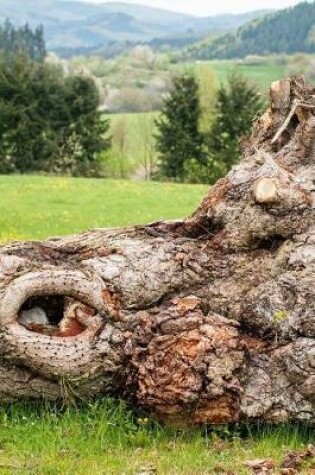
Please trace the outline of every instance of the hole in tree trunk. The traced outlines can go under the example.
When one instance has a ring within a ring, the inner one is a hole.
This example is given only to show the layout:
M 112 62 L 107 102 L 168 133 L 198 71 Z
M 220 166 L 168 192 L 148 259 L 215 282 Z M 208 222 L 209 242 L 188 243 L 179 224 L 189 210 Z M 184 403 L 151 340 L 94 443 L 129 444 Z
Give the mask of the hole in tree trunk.
M 46 316 L 46 321 L 49 325 L 58 326 L 64 316 L 65 300 L 64 296 L 55 295 L 53 296 L 46 296 L 29 298 L 23 305 L 20 311 L 20 316 L 29 314 L 31 318 L 31 312 L 33 312 L 34 318 L 38 316 L 39 320 L 44 319 L 44 313 Z M 45 323 L 44 321 L 36 323 Z
M 30 297 L 22 306 L 18 315 L 18 322 L 29 330 L 38 333 L 51 336 L 66 337 L 77 336 L 84 332 L 91 323 L 91 317 L 94 317 L 96 313 L 95 309 L 67 296 L 61 295 L 53 295 L 49 296 Z
M 276 252 L 286 240 L 283 236 L 275 234 L 271 236 L 264 239 L 258 239 L 253 242 L 254 247 L 257 249 L 263 249 L 267 250 L 271 252 Z
M 297 127 L 300 123 L 300 122 L 297 115 L 295 113 L 291 120 L 290 125 L 290 129 L 291 133 L 294 132 Z

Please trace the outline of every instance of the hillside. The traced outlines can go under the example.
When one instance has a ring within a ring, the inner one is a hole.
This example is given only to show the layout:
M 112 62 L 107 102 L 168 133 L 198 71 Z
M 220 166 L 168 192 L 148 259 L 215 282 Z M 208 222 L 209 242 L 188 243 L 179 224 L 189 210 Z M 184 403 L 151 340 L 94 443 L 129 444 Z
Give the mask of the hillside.
M 47 41 L 48 48 L 61 54 L 75 52 L 91 52 L 100 51 L 106 55 L 108 47 L 111 51 L 122 51 L 127 43 L 151 42 L 156 39 L 161 40 L 159 44 L 167 43 L 171 46 L 184 45 L 199 40 L 206 35 L 234 30 L 248 21 L 261 16 L 265 13 L 261 11 L 238 15 L 223 15 L 201 18 L 140 5 L 115 2 L 96 4 L 73 0 L 40 0 L 36 2 L 32 0 L 0 0 L 0 22 L 8 18 L 16 25 L 21 25 L 27 22 L 32 27 L 43 24 Z
M 236 33 L 230 33 L 198 43 L 187 48 L 184 55 L 198 59 L 221 59 L 242 58 L 248 55 L 262 55 L 283 53 L 288 54 L 300 52 L 311 53 L 315 53 L 315 2 L 303 2 L 292 8 L 285 9 L 250 22 L 240 27 Z

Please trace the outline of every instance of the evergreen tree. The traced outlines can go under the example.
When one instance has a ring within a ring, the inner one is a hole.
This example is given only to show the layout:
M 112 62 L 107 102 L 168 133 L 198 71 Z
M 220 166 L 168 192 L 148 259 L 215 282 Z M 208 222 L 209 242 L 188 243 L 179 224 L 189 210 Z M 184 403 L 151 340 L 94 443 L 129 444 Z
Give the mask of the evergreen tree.
M 10 62 L 16 54 L 23 54 L 33 60 L 39 62 L 43 62 L 46 55 L 46 49 L 44 37 L 44 31 L 42 26 L 37 27 L 33 33 L 32 29 L 26 24 L 19 28 L 15 28 L 9 20 L 7 19 L 1 27 L 0 25 L 0 50 L 7 61 Z
M 34 57 L 33 59 L 38 61 L 40 62 L 44 61 L 47 52 L 46 49 L 46 45 L 44 37 L 44 29 L 42 25 L 41 25 L 37 27 L 33 36 L 34 38 L 35 49 L 34 53 Z
M 170 93 L 165 99 L 163 104 L 160 118 L 156 120 L 156 124 L 158 132 L 156 138 L 160 161 L 160 175 L 172 179 L 182 180 L 184 176 L 184 165 L 186 160 L 193 159 L 199 162 L 204 161 L 203 144 L 203 138 L 199 131 L 199 124 L 201 113 L 198 90 L 198 84 L 196 78 L 191 74 L 186 73 L 173 78 Z
M 17 172 L 22 173 L 40 171 L 86 176 L 91 175 L 96 176 L 100 174 L 99 152 L 109 146 L 108 140 L 104 139 L 109 129 L 109 122 L 103 119 L 98 109 L 100 100 L 95 83 L 89 78 L 77 76 L 65 76 L 62 69 L 44 63 L 46 52 L 43 29 L 39 26 L 33 33 L 28 24 L 16 29 L 7 19 L 0 31 L 0 114 L 1 118 L 0 129 L 0 173 Z
M 17 171 L 23 173 L 41 171 L 75 175 L 96 176 L 100 174 L 99 151 L 107 147 L 108 143 L 104 138 L 109 128 L 109 121 L 103 121 L 98 110 L 99 98 L 97 89 L 93 81 L 87 78 L 74 76 L 65 76 L 59 68 L 43 63 L 34 62 L 23 54 L 16 54 L 9 62 L 5 59 L 0 60 L 0 112 L 1 116 L 0 133 L 0 172 L 4 173 Z
M 65 107 L 66 116 L 64 119 L 67 125 L 62 134 L 63 143 L 59 166 L 61 170 L 65 167 L 68 168 L 64 157 L 72 157 L 73 162 L 71 175 L 97 176 L 100 172 L 99 153 L 109 147 L 109 139 L 105 137 L 108 133 L 110 125 L 108 120 L 103 120 L 101 114 L 98 109 L 100 101 L 99 93 L 92 79 L 80 76 L 69 76 L 65 82 L 65 91 L 63 103 Z
M 243 76 L 233 72 L 229 77 L 227 86 L 221 85 L 218 91 L 216 109 L 216 116 L 208 137 L 208 143 L 210 155 L 210 167 L 213 162 L 220 165 L 222 175 L 227 172 L 239 159 L 240 153 L 239 142 L 240 138 L 250 132 L 253 121 L 262 109 L 263 102 L 255 87 L 250 84 Z

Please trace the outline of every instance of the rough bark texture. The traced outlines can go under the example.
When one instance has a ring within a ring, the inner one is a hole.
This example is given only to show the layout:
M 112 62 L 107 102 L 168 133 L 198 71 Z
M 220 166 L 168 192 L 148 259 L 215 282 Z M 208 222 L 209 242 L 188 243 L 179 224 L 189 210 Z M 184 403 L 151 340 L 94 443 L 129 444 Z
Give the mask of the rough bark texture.
M 14 242 L 0 248 L 0 396 L 3 401 L 23 397 L 55 399 L 72 396 L 85 399 L 99 395 L 116 394 L 146 409 L 161 420 L 171 423 L 206 423 L 217 424 L 247 420 L 285 421 L 290 420 L 315 422 L 315 112 L 315 90 L 305 85 L 301 77 L 292 77 L 271 86 L 271 106 L 254 126 L 252 136 L 243 141 L 244 160 L 214 186 L 193 215 L 184 221 L 154 223 L 145 227 L 114 230 L 95 230 L 82 235 L 37 242 Z

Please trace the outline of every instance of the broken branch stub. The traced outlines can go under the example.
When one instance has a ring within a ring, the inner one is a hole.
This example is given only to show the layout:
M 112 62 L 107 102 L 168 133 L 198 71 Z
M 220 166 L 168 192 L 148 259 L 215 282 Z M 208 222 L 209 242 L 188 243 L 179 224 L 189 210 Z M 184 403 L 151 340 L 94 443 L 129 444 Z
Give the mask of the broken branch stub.
M 274 203 L 278 201 L 278 194 L 279 184 L 277 180 L 273 178 L 261 178 L 255 183 L 253 188 L 255 199 L 257 203 Z
M 71 388 L 71 393 L 83 399 L 111 394 L 117 394 L 145 409 L 164 422 L 179 424 L 212 424 L 256 420 L 275 422 L 294 420 L 315 422 L 315 90 L 305 84 L 301 77 L 291 77 L 272 85 L 270 109 L 254 124 L 252 135 L 243 142 L 244 159 L 230 173 L 213 187 L 192 216 L 183 221 L 159 222 L 143 227 L 110 230 L 95 230 L 84 234 L 39 242 L 16 242 L 0 247 L 0 396 L 3 401 L 24 397 L 56 400 L 64 397 L 65 388 Z

